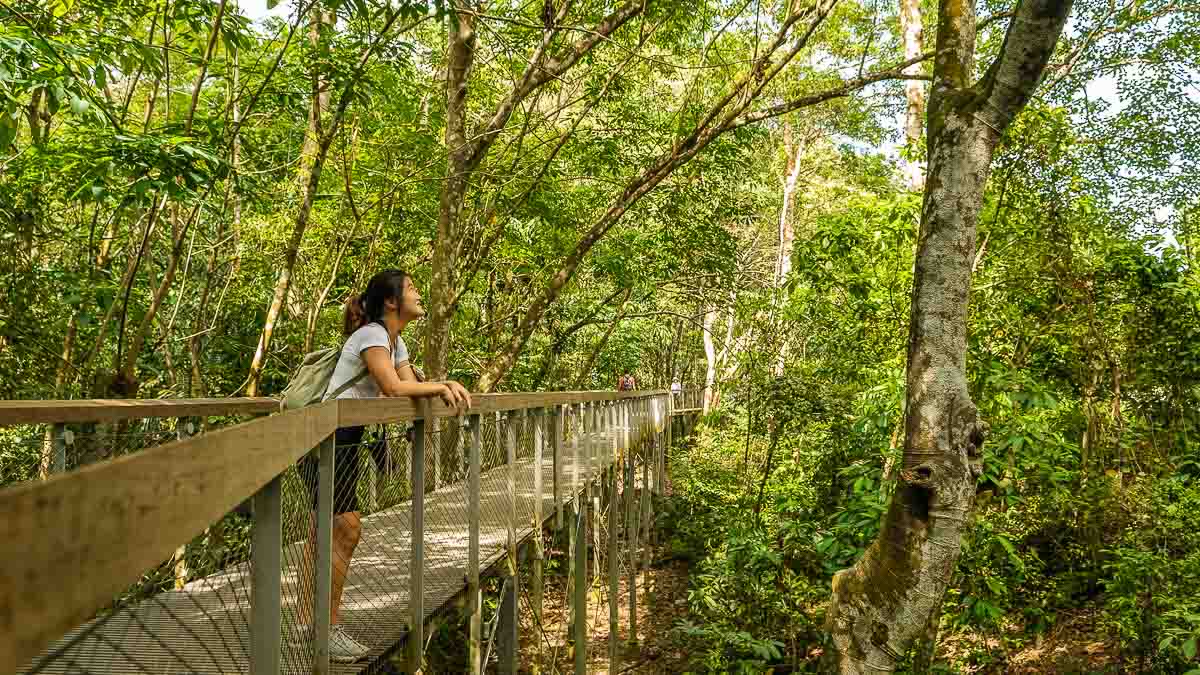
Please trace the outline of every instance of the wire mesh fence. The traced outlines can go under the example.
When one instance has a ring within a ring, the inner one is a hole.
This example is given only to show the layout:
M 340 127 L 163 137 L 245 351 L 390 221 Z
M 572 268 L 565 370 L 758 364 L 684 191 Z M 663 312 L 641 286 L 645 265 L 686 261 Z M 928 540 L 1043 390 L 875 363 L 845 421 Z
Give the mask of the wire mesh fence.
M 472 513 L 468 490 L 474 434 L 467 417 L 338 429 L 333 457 L 331 625 L 365 652 L 357 662 L 335 665 L 334 672 L 357 672 L 390 654 L 412 634 L 415 608 L 424 620 L 463 589 L 470 565 L 470 523 L 477 518 L 479 569 L 514 570 L 505 558 L 522 539 L 541 536 L 542 523 L 553 519 L 563 503 L 592 510 L 586 543 L 594 557 L 585 580 L 594 605 L 612 594 L 603 581 L 610 556 L 616 555 L 621 576 L 636 573 L 636 539 L 645 505 L 635 506 L 621 461 L 653 462 L 648 449 L 645 411 L 637 406 L 573 406 L 478 415 L 478 514 Z M 309 673 L 319 661 L 315 594 L 321 565 L 317 542 L 318 495 L 322 489 L 319 450 L 315 449 L 280 475 L 277 512 L 280 545 L 275 558 L 257 555 L 255 531 L 273 520 L 256 498 L 229 512 L 150 571 L 85 624 L 61 638 L 22 671 L 30 673 L 249 673 L 254 652 L 256 561 L 277 559 L 279 606 L 279 671 Z M 197 421 L 168 419 L 127 425 L 70 441 L 72 468 L 201 432 Z M 613 486 L 586 488 L 613 465 L 621 467 Z M 529 587 L 523 585 L 518 599 L 526 612 L 534 611 Z M 610 538 L 634 541 L 631 549 L 608 550 Z M 419 538 L 413 538 L 414 507 L 422 518 Z M 539 625 L 537 644 L 554 644 Z M 412 564 L 419 563 L 420 583 L 411 576 Z M 417 482 L 424 484 L 422 495 L 413 495 Z M 61 442 L 65 424 L 53 430 Z M 592 623 L 603 619 L 592 606 Z M 413 608 L 415 588 L 422 606 Z

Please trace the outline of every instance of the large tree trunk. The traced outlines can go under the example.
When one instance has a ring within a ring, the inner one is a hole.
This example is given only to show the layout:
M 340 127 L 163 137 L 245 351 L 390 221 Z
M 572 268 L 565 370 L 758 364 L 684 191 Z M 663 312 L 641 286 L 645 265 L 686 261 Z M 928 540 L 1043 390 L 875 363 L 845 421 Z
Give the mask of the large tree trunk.
M 836 574 L 826 623 L 836 650 L 836 669 L 842 673 L 889 672 L 936 617 L 959 556 L 962 532 L 974 502 L 976 480 L 981 470 L 981 447 L 986 430 L 968 393 L 966 371 L 966 319 L 977 220 L 995 146 L 1004 130 L 1032 95 L 1060 34 L 1070 8 L 1070 0 L 1024 0 L 1017 9 L 1000 54 L 981 81 L 973 86 L 967 81 L 974 66 L 975 14 L 972 0 L 941 0 L 935 69 L 928 128 L 929 166 L 915 271 L 908 356 L 904 454 L 897 488 L 880 534 L 854 567 Z

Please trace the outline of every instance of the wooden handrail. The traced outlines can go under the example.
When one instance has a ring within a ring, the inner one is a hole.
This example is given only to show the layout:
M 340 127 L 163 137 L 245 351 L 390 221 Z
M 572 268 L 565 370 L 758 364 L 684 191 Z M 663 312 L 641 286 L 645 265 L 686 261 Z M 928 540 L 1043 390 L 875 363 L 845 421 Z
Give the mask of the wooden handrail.
M 260 419 L 98 463 L 42 481 L 22 483 L 0 491 L 0 539 L 11 553 L 0 562 L 0 672 L 14 672 L 71 628 L 89 618 L 148 569 L 170 557 L 177 546 L 189 541 L 303 456 L 337 429 L 338 406 L 330 402 Z
M 279 410 L 279 403 L 276 399 L 261 397 L 257 398 L 152 399 L 10 400 L 0 402 L 0 425 L 73 423 L 86 422 L 109 422 L 132 419 L 164 417 L 191 417 L 236 414 L 253 415 L 268 414 Z
M 253 415 L 270 414 L 279 410 L 279 401 L 273 398 L 257 397 L 253 398 L 26 400 L 0 401 L 0 427 L 24 424 L 43 424 L 122 421 L 130 419 L 227 415 Z M 668 394 L 664 389 L 627 392 L 584 391 L 497 394 L 473 394 L 474 409 L 470 412 L 486 413 L 591 401 L 614 400 Z M 416 405 L 408 398 L 379 398 L 375 399 L 341 399 L 339 426 L 412 421 L 420 417 Z M 433 405 L 433 418 L 454 417 L 460 412 L 439 402 Z
M 446 406 L 439 399 L 432 402 L 430 414 L 432 418 L 456 417 L 465 414 L 484 414 L 530 408 L 535 408 L 595 401 L 604 401 L 667 395 L 666 391 L 647 390 L 626 392 L 606 391 L 579 391 L 499 394 L 472 394 L 472 407 L 469 412 Z M 357 426 L 361 425 L 413 421 L 421 417 L 417 405 L 409 398 L 377 398 L 373 399 L 339 399 L 339 426 Z
M 419 416 L 410 399 L 342 399 L 255 420 L 101 462 L 42 481 L 31 481 L 0 489 L 0 539 L 12 553 L 0 561 L 0 672 L 13 672 L 70 629 L 89 618 L 148 569 L 153 567 L 300 459 L 341 426 L 410 420 Z M 179 416 L 279 410 L 274 399 L 206 399 L 169 401 L 87 401 L 5 402 L 4 424 L 97 421 L 159 416 Z M 669 391 L 593 392 L 475 395 L 471 414 L 595 401 L 666 396 Z M 430 417 L 456 417 L 460 412 L 439 403 L 431 408 Z

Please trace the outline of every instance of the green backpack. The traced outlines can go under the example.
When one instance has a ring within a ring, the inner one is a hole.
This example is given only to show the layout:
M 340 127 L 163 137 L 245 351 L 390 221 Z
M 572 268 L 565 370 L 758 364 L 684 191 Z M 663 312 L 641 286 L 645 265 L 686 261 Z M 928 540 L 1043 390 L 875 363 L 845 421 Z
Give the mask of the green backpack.
M 326 399 L 325 394 L 340 356 L 341 348 L 326 348 L 306 354 L 297 372 L 281 395 L 280 404 L 280 411 L 292 410 L 321 402 Z M 367 374 L 368 370 L 365 366 L 360 372 L 332 392 L 328 398 L 336 398 L 345 391 L 358 382 Z

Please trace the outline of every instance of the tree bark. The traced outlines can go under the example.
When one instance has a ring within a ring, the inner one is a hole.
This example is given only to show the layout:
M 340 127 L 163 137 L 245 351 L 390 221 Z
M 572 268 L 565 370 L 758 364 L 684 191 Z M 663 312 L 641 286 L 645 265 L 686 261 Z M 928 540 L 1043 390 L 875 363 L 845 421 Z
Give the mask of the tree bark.
M 963 529 L 974 502 L 977 476 L 981 473 L 981 447 L 986 430 L 968 393 L 966 371 L 966 322 L 976 225 L 995 147 L 1010 122 L 1029 100 L 1055 47 L 1070 9 L 1071 0 L 1023 0 L 1017 9 L 998 57 L 980 81 L 972 86 L 968 80 L 974 66 L 975 10 L 972 0 L 941 0 L 928 130 L 929 163 L 914 280 L 908 355 L 904 452 L 899 481 L 881 533 L 854 566 L 835 575 L 826 624 L 834 645 L 834 667 L 841 673 L 890 672 L 935 617 L 958 560 Z
M 905 116 L 905 139 L 910 153 L 916 153 L 922 136 L 925 107 L 925 96 L 924 85 L 920 80 L 910 79 L 905 82 L 906 111 Z M 920 0 L 901 0 L 899 19 L 902 43 L 906 60 L 921 56 L 923 39 L 922 22 Z M 904 175 L 908 189 L 919 192 L 924 186 L 924 167 L 921 161 L 911 158 L 904 164 Z M 905 73 L 911 75 L 920 74 L 921 66 L 918 62 L 905 68 Z
M 325 76 L 314 68 L 311 78 L 311 100 L 307 128 L 300 154 L 299 191 L 301 197 L 298 211 L 284 257 L 284 263 L 278 275 L 262 331 L 251 363 L 245 392 L 247 396 L 257 396 L 269 346 L 277 323 L 281 316 L 289 292 L 296 261 L 311 212 L 320 178 L 336 126 L 331 123 L 328 135 L 323 131 L 322 116 L 328 105 L 329 92 Z M 315 45 L 319 43 L 322 29 L 326 25 L 328 17 L 323 7 L 315 6 L 310 24 L 309 40 Z
M 784 127 L 784 143 L 787 166 L 787 171 L 784 179 L 782 201 L 779 224 L 779 244 L 775 271 L 776 305 L 784 304 L 782 296 L 782 288 L 792 268 L 792 251 L 795 239 L 795 230 L 791 215 L 791 207 L 801 166 L 800 159 L 802 145 L 794 139 L 791 125 L 787 123 Z M 774 375 L 778 377 L 783 375 L 786 361 L 788 343 L 786 339 L 781 339 L 773 370 Z
M 710 403 L 713 393 L 716 371 L 716 358 L 715 343 L 712 336 L 712 329 L 715 324 L 716 316 L 716 309 L 709 309 L 704 314 L 702 321 L 702 337 L 706 360 L 706 370 L 703 397 L 703 410 L 706 414 L 710 408 Z
M 476 39 L 474 15 L 459 13 L 448 31 L 446 80 L 446 98 L 447 102 L 445 139 L 447 156 L 446 178 L 441 189 L 437 235 L 433 250 L 430 304 L 426 328 L 426 343 L 423 358 L 427 376 L 434 380 L 447 379 L 448 357 L 453 296 L 456 286 L 457 254 L 459 247 L 459 219 L 470 177 L 469 161 L 472 149 L 467 137 L 466 126 L 467 85 L 473 63 Z

